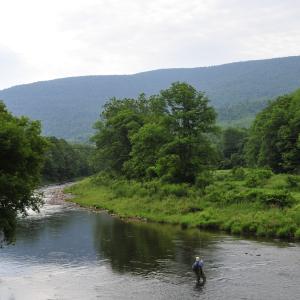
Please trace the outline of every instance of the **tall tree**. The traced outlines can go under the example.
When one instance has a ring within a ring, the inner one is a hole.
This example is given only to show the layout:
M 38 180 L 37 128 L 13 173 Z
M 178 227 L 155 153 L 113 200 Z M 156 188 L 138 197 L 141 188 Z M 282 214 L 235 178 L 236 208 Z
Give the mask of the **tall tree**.
M 145 108 L 143 95 L 142 94 L 138 100 L 132 99 L 124 99 L 122 100 L 113 98 L 105 104 L 100 120 L 95 125 L 96 133 L 92 139 L 96 144 L 98 150 L 96 154 L 96 163 L 99 170 L 111 172 L 120 175 L 123 171 L 123 165 L 130 157 L 131 147 L 130 136 L 136 132 L 143 124 L 143 114 Z
M 2 102 L 0 102 L 0 228 L 7 232 L 11 230 L 17 213 L 26 214 L 26 209 L 31 208 L 36 211 L 42 201 L 34 192 L 39 183 L 40 177 L 40 173 L 43 163 L 46 146 L 46 141 L 41 135 L 40 123 L 36 121 L 31 121 L 24 117 L 17 118 L 9 113 Z
M 197 176 L 203 169 L 207 169 L 212 162 L 215 152 L 209 139 L 208 135 L 216 131 L 215 121 L 216 119 L 216 114 L 213 108 L 208 105 L 208 100 L 202 92 L 199 92 L 189 84 L 176 82 L 168 89 L 161 91 L 161 97 L 167 104 L 167 116 L 169 132 L 172 137 L 169 143 L 162 146 L 157 164 L 158 174 L 167 180 L 177 182 L 195 182 Z
M 294 93 L 280 97 L 276 100 L 270 103 L 267 108 L 258 114 L 250 131 L 249 139 L 246 146 L 246 156 L 247 160 L 250 165 L 267 166 L 271 168 L 276 172 L 300 172 L 300 146 L 299 142 L 300 138 L 300 89 Z
M 221 149 L 222 155 L 222 159 L 221 168 L 230 168 L 242 166 L 245 164 L 244 157 L 244 147 L 246 142 L 247 134 L 247 130 L 239 128 L 226 128 L 222 133 Z
M 198 173 L 209 167 L 214 156 L 214 150 L 208 136 L 216 130 L 215 121 L 216 113 L 208 104 L 208 100 L 203 93 L 197 91 L 191 86 L 185 83 L 175 83 L 168 89 L 163 91 L 158 95 L 147 98 L 142 94 L 138 99 L 111 100 L 105 105 L 101 120 L 96 123 L 97 134 L 93 137 L 97 147 L 97 160 L 101 169 L 132 178 L 141 178 L 156 176 L 168 181 L 194 183 Z

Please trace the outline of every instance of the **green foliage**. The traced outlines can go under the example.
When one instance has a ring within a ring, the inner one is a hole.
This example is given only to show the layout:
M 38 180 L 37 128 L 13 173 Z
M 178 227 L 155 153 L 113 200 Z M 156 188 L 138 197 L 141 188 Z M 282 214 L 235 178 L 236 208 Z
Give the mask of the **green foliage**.
M 215 172 L 214 179 L 221 176 L 222 180 L 213 181 L 200 192 L 198 187 L 185 184 L 175 184 L 165 183 L 157 179 L 144 182 L 116 179 L 104 174 L 97 175 L 72 187 L 68 190 L 77 195 L 74 201 L 82 205 L 103 208 L 124 217 L 139 217 L 154 221 L 180 224 L 184 226 L 224 230 L 234 234 L 252 235 L 262 237 L 276 237 L 292 239 L 296 238 L 300 239 L 300 192 L 295 190 L 292 194 L 282 190 L 282 183 L 288 175 L 278 175 L 271 175 L 264 187 L 250 188 L 246 187 L 246 180 L 235 179 L 230 171 L 222 170 Z M 246 174 L 257 173 L 265 173 L 260 170 L 243 169 Z
M 148 110 L 142 94 L 137 100 L 133 99 L 126 99 L 120 100 L 113 98 L 105 104 L 104 109 L 101 115 L 101 120 L 95 124 L 96 133 L 93 138 L 93 140 L 96 144 L 97 149 L 95 161 L 97 165 L 97 169 L 102 171 L 113 172 L 119 175 L 123 173 L 124 164 L 129 160 L 132 147 L 130 137 L 134 135 L 144 123 L 143 119 L 147 113 L 143 112 Z
M 160 124 L 148 123 L 139 129 L 137 133 L 133 134 L 131 138 L 132 148 L 130 155 L 130 159 L 124 163 L 124 170 L 128 178 L 144 178 L 142 177 L 151 178 L 158 176 L 156 167 L 155 166 L 160 149 L 169 139 L 168 132 L 166 128 Z
M 219 167 L 226 169 L 244 166 L 245 165 L 244 156 L 244 146 L 246 142 L 247 136 L 247 129 L 231 128 L 226 128 L 222 133 L 221 143 L 220 148 L 221 146 L 222 160 Z
M 296 176 L 290 175 L 289 175 L 285 177 L 288 189 L 289 188 L 295 188 L 299 187 L 299 180 Z
M 50 182 L 64 182 L 73 179 L 77 177 L 81 177 L 90 175 L 93 171 L 91 159 L 94 152 L 94 148 L 88 145 L 71 144 L 66 141 L 62 139 L 58 139 L 54 137 L 47 138 L 48 144 L 48 149 L 45 155 L 46 156 L 44 165 L 42 170 L 43 180 Z
M 118 176 L 125 176 L 129 179 L 135 179 L 144 180 L 158 177 L 167 182 L 179 183 L 183 182 L 194 183 L 198 175 L 203 171 L 209 169 L 215 158 L 215 152 L 208 135 L 216 131 L 215 122 L 216 115 L 213 109 L 208 106 L 208 100 L 201 92 L 197 92 L 193 87 L 185 83 L 174 83 L 169 89 L 161 91 L 159 95 L 146 98 L 143 94 L 137 99 L 126 99 L 120 100 L 112 98 L 105 106 L 101 116 L 101 120 L 96 123 L 95 127 L 97 131 L 93 139 L 96 143 L 97 149 L 95 160 L 99 170 L 105 171 Z
M 263 186 L 266 182 L 266 180 L 270 178 L 273 174 L 272 171 L 264 169 L 252 169 L 246 176 L 246 186 L 249 187 L 256 187 Z
M 196 178 L 195 186 L 200 189 L 203 190 L 207 187 L 212 183 L 213 183 L 214 179 L 213 173 L 211 172 L 206 171 L 199 174 Z
M 285 191 L 271 191 L 273 192 L 261 193 L 259 196 L 259 202 L 263 204 L 271 207 L 272 206 L 276 206 L 280 208 L 289 207 L 291 207 L 294 203 L 295 205 L 295 200 L 289 192 Z
M 214 151 L 206 135 L 216 131 L 215 123 L 216 115 L 215 111 L 208 104 L 208 100 L 203 93 L 197 91 L 191 86 L 185 83 L 174 83 L 170 88 L 161 92 L 161 98 L 167 105 L 167 113 L 165 117 L 167 121 L 170 139 L 170 142 L 162 146 L 160 150 L 157 165 L 159 176 L 168 181 L 177 182 L 187 182 L 194 183 L 196 179 L 197 174 L 209 167 L 209 163 L 213 161 Z
M 280 97 L 275 101 L 271 102 L 260 114 L 258 114 L 250 131 L 249 139 L 246 146 L 246 157 L 249 164 L 255 166 L 269 167 L 276 172 L 298 172 L 300 165 L 300 150 L 299 143 L 300 121 L 300 90 L 292 94 Z
M 233 168 L 231 171 L 233 179 L 238 180 L 244 180 L 246 175 L 246 173 L 244 169 L 240 167 L 236 167 L 238 168 Z
M 0 231 L 3 231 L 6 242 L 11 243 L 14 239 L 14 235 L 16 227 L 16 217 L 17 213 L 14 210 L 1 207 L 0 208 Z M 0 239 L 0 247 L 2 242 Z
M 296 236 L 297 240 L 300 240 L 300 228 L 298 228 L 295 233 L 295 238 Z
M 40 178 L 40 171 L 42 167 L 47 143 L 41 135 L 40 122 L 32 121 L 24 117 L 17 118 L 11 115 L 6 109 L 3 103 L 0 101 L 0 213 L 0 226 L 5 232 L 9 232 L 13 227 L 15 215 L 18 213 L 26 214 L 26 209 L 31 208 L 34 210 L 38 210 L 41 200 L 39 196 L 34 193 L 34 189 L 38 186 Z

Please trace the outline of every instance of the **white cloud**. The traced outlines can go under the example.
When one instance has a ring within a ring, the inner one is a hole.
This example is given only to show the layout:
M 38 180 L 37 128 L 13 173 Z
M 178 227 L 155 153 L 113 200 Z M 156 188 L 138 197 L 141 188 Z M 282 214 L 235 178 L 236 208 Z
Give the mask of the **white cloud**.
M 20 82 L 24 81 L 27 77 L 30 81 L 30 71 L 34 68 L 30 67 L 23 61 L 19 55 L 8 48 L 0 45 L 0 86 L 4 87 L 12 85 L 16 82 Z M 31 79 L 34 79 L 33 76 Z
M 69 76 L 92 74 L 132 73 L 151 69 L 171 67 L 192 67 L 206 65 L 212 65 L 234 61 L 293 55 L 300 55 L 300 2 L 295 0 L 255 0 L 251 1 L 229 0 L 190 0 L 186 1 L 172 0 L 154 0 L 150 1 L 134 0 L 19 0 L 12 0 L 1 3 L 0 18 L 0 33 L 2 46 L 14 54 L 14 59 L 8 59 L 6 55 L 0 52 L 0 87 L 23 82 Z M 6 72 L 11 74 L 10 80 L 4 80 Z

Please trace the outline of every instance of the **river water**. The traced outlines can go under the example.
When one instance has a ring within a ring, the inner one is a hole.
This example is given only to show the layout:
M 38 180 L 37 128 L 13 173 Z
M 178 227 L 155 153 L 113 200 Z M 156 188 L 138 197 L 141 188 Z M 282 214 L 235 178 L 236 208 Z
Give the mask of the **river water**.
M 102 212 L 94 212 L 57 200 L 57 187 L 51 187 L 44 190 L 47 202 L 39 214 L 32 213 L 25 219 L 20 220 L 14 245 L 6 246 L 0 249 L 0 300 L 30 300 L 61 299 L 65 300 L 114 299 L 264 299 L 300 299 L 300 245 L 295 243 L 247 240 L 220 234 L 214 234 L 196 230 L 184 230 L 179 227 L 159 224 L 132 222 L 126 222 Z M 197 286 L 191 268 L 195 255 L 203 257 L 205 261 L 206 285 Z

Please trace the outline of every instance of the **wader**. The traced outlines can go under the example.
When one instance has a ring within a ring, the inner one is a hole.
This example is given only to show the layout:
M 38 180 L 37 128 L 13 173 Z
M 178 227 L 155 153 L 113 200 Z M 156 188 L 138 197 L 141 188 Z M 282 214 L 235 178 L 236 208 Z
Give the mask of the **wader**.
M 203 267 L 198 266 L 194 271 L 196 275 L 197 280 L 197 284 L 198 282 L 199 284 L 202 277 L 202 282 L 205 283 L 206 281 L 206 277 L 202 268 Z

